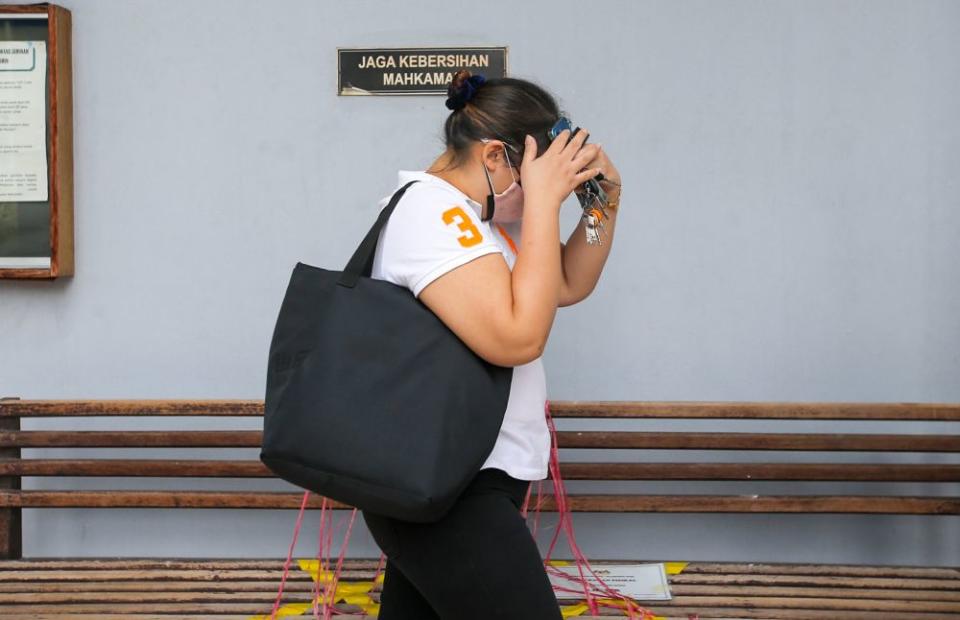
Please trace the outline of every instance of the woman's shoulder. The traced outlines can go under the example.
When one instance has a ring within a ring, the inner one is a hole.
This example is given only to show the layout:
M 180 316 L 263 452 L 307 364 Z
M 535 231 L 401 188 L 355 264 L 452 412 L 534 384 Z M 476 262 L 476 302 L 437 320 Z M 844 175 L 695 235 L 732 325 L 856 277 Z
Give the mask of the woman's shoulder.
M 482 221 L 474 205 L 455 189 L 427 181 L 418 181 L 407 188 L 390 218 L 398 217 L 412 223 L 429 224 L 433 226 L 444 226 L 458 215 L 473 220 L 474 225 L 481 225 Z M 389 202 L 390 196 L 386 196 L 381 202 L 382 207 Z
M 419 180 L 407 189 L 407 193 L 417 202 L 426 202 L 433 204 L 440 202 L 465 202 L 466 200 L 463 193 L 448 185 L 429 181 L 430 180 Z

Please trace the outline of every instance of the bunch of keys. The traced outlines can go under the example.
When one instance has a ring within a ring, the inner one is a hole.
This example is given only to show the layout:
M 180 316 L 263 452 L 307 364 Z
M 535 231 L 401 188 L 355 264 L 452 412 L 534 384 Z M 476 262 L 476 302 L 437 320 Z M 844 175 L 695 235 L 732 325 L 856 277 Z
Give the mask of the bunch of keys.
M 585 225 L 587 243 L 593 245 L 602 245 L 601 236 L 605 227 L 604 221 L 608 216 L 606 210 L 608 196 L 599 184 L 603 178 L 602 174 L 598 174 L 595 178 L 591 178 L 582 185 L 576 193 L 583 210 L 582 219 Z M 564 129 L 571 131 L 571 137 L 579 131 L 579 127 L 575 128 L 567 117 L 562 116 L 548 132 L 548 136 L 552 142 Z
M 605 229 L 604 221 L 608 218 L 606 207 L 607 200 L 605 192 L 597 185 L 600 194 L 593 193 L 592 188 L 588 182 L 585 190 L 577 195 L 583 209 L 581 218 L 585 224 L 586 240 L 589 245 L 602 245 L 601 236 Z

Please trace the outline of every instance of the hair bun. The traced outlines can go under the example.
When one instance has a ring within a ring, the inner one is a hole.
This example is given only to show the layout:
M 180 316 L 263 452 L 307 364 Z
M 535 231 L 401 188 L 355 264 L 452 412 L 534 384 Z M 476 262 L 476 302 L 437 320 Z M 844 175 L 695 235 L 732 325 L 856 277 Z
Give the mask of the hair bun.
M 456 110 L 462 109 L 475 95 L 477 91 L 486 81 L 485 77 L 481 74 L 472 75 L 469 70 L 461 69 L 454 74 L 447 91 L 448 97 L 445 103 L 447 109 Z

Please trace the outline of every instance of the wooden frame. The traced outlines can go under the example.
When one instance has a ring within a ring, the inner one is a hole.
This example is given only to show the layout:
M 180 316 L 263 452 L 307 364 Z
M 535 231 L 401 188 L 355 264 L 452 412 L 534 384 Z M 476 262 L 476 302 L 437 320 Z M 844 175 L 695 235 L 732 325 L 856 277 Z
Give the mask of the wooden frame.
M 74 274 L 73 175 L 72 53 L 71 16 L 69 9 L 53 4 L 46 3 L 26 5 L 0 5 L 0 15 L 23 14 L 45 14 L 47 21 L 47 171 L 49 215 L 49 238 L 50 246 L 49 267 L 6 267 L 0 258 L 0 278 L 50 279 Z

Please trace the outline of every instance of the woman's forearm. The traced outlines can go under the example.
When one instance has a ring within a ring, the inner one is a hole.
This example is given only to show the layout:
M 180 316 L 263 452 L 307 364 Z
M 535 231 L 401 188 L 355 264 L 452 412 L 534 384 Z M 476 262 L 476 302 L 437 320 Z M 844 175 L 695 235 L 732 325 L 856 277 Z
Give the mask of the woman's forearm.
M 544 348 L 556 314 L 563 277 L 559 244 L 555 241 L 559 236 L 559 206 L 532 203 L 524 205 L 524 214 L 521 225 L 521 243 L 512 272 L 512 283 L 514 306 L 514 316 L 532 350 L 532 358 L 539 357 Z M 526 199 L 531 202 L 538 199 L 531 196 Z
M 564 246 L 562 252 L 562 272 L 565 276 L 566 285 L 568 293 L 573 299 L 578 301 L 588 296 L 596 286 L 612 246 L 618 210 L 611 208 L 608 212 L 608 218 L 604 221 L 605 227 L 601 234 L 602 245 L 591 245 L 586 242 L 586 227 L 582 218 Z

